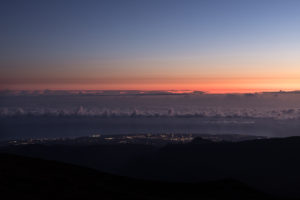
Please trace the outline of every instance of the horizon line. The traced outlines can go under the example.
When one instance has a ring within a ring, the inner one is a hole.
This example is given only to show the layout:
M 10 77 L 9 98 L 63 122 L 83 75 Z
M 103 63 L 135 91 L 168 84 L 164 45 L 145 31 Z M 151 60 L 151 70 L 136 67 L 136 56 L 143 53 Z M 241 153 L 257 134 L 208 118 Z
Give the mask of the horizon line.
M 100 92 L 101 91 L 105 92 L 105 91 L 126 92 L 131 92 L 135 91 L 140 92 L 166 92 L 170 94 L 191 94 L 195 93 L 208 94 L 254 94 L 273 93 L 300 93 L 300 89 L 298 90 L 280 90 L 282 89 L 276 90 L 256 90 L 258 91 L 249 90 L 249 92 L 243 91 L 225 92 L 217 92 L 201 90 L 195 90 L 183 89 L 185 90 L 177 89 L 163 90 L 147 89 L 143 90 L 139 89 L 119 89 L 121 90 L 113 89 L 0 89 L 0 93 L 5 92 L 17 92 L 24 91 L 29 92 L 56 91 L 71 91 L 75 92 L 86 91 L 96 91 Z M 140 93 L 141 95 L 144 93 Z

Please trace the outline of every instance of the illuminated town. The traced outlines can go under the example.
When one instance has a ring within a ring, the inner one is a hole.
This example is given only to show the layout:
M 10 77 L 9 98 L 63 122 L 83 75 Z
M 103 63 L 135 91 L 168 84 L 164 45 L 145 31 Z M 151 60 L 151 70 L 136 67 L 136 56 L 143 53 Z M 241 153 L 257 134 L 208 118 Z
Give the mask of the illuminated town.
M 1 146 L 12 145 L 31 145 L 35 144 L 58 145 L 83 145 L 118 144 L 139 144 L 159 146 L 163 146 L 169 144 L 182 144 L 191 142 L 195 138 L 200 137 L 203 139 L 208 140 L 214 142 L 220 142 L 224 141 L 231 142 L 237 142 L 241 141 L 257 139 L 262 139 L 266 137 L 258 136 L 241 135 L 233 134 L 216 135 L 206 134 L 173 134 L 169 133 L 161 134 L 152 134 L 133 134 L 111 135 L 93 134 L 89 136 L 70 138 L 72 137 L 64 138 L 41 138 L 31 139 L 11 140 L 0 143 Z

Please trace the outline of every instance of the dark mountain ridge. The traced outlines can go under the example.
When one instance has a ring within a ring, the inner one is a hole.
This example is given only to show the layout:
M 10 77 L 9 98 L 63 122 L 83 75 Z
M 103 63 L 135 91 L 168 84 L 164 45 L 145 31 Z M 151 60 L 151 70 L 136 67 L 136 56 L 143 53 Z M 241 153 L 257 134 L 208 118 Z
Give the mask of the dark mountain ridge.
M 226 180 L 197 183 L 174 183 L 166 182 L 148 181 L 130 178 L 103 173 L 91 169 L 63 163 L 7 154 L 0 154 L 0 193 L 1 197 L 12 199 L 149 199 L 223 199 L 275 199 L 270 196 L 255 190 L 237 181 L 231 180 Z
M 239 142 L 212 142 L 201 139 L 196 139 L 192 142 L 187 144 L 172 144 L 159 148 L 148 145 L 136 145 L 132 144 L 116 145 L 78 145 L 74 146 L 54 145 L 31 145 L 2 147 L 0 151 L 52 160 L 56 160 L 84 166 L 119 175 L 132 177 L 149 180 L 179 182 L 188 182 L 211 181 L 225 179 L 232 179 L 240 181 L 265 192 L 279 196 L 300 198 L 300 192 L 299 188 L 300 182 L 300 137 L 292 137 L 288 138 L 283 138 L 263 139 Z

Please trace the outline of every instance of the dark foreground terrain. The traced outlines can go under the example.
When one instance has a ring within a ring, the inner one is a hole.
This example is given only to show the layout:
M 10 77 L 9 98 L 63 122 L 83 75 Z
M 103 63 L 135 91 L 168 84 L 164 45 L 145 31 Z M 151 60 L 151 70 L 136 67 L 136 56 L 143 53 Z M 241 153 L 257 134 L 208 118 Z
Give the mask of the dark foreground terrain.
M 7 154 L 0 154 L 0 191 L 1 199 L 247 199 L 273 199 L 272 197 L 261 192 L 255 190 L 239 182 L 232 180 L 226 180 L 196 183 L 177 183 L 149 181 L 134 179 L 102 173 L 91 169 L 63 163 L 19 156 Z
M 216 198 L 231 194 L 238 195 L 235 189 L 231 191 L 231 185 L 240 187 L 239 181 L 256 190 L 282 198 L 300 198 L 300 137 L 261 139 L 237 142 L 215 142 L 196 137 L 192 142 L 184 144 L 172 144 L 164 146 L 157 146 L 137 144 L 126 144 L 94 145 L 78 144 L 74 145 L 54 144 L 15 145 L 1 147 L 0 152 L 58 161 L 88 167 L 107 173 L 144 180 L 168 182 L 185 182 L 190 184 L 172 184 L 134 181 L 117 177 L 111 177 L 109 184 L 101 179 L 104 174 L 92 175 L 86 178 L 83 171 L 70 166 L 74 170 L 70 170 L 64 165 L 64 171 L 57 167 L 57 171 L 45 171 L 34 170 L 39 163 L 49 165 L 44 161 L 33 160 L 26 164 L 32 172 L 36 172 L 35 176 L 27 175 L 28 178 L 41 177 L 39 173 L 46 174 L 51 181 L 62 186 L 70 184 L 70 191 L 81 191 L 73 188 L 85 187 L 92 191 L 98 191 L 97 181 L 110 186 L 107 190 L 117 194 L 132 191 L 134 195 L 139 195 L 142 190 L 142 195 L 149 194 L 160 197 L 165 195 L 169 198 L 181 197 L 191 195 L 190 197 L 198 196 L 211 197 L 210 194 L 217 195 Z M 20 174 L 16 178 L 29 174 L 18 164 L 13 164 L 15 158 L 11 158 L 11 166 L 18 167 L 12 172 Z M 214 182 L 220 180 L 235 180 L 238 182 Z M 242 192 L 243 199 L 252 195 Z M 200 182 L 211 182 L 209 184 L 191 184 Z M 22 187 L 31 187 L 24 183 Z M 57 165 L 51 162 L 49 166 Z M 56 177 L 61 181 L 52 179 Z M 60 173 L 63 177 L 57 177 Z M 33 179 L 34 184 L 38 182 Z M 227 190 L 223 191 L 224 186 Z M 128 184 L 128 180 L 132 185 Z

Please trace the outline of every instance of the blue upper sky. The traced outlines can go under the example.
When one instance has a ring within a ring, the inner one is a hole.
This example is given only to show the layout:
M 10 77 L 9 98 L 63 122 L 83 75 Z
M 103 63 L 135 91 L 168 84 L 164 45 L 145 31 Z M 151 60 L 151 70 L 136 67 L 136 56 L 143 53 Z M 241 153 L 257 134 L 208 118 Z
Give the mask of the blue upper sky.
M 298 61 L 297 55 L 300 51 L 300 0 L 294 0 L 108 0 L 104 1 L 80 0 L 25 0 L 2 0 L 0 4 L 0 58 L 3 72 L 10 61 L 41 60 L 48 60 L 52 59 L 65 60 L 80 59 L 84 60 L 123 59 L 127 60 L 139 58 L 150 59 L 164 59 L 169 60 L 183 58 L 197 59 L 203 55 L 217 59 L 221 56 L 255 56 L 264 59 L 281 55 Z M 17 70 L 25 66 L 13 65 Z M 12 77 L 14 73 L 7 69 Z M 119 66 L 115 66 L 116 71 Z
M 1 51 L 6 56 L 11 56 L 15 58 L 21 56 L 34 56 L 38 55 L 49 56 L 86 56 L 90 57 L 113 56 L 171 56 L 177 54 L 192 54 L 205 51 L 215 52 L 249 48 L 249 49 L 262 48 L 272 51 L 272 43 L 280 42 L 284 38 L 284 44 L 279 44 L 293 46 L 293 42 L 299 42 L 300 28 L 300 1 L 296 0 L 205 0 L 119 0 L 95 1 L 83 0 L 79 1 L 73 0 L 67 1 L 63 0 L 55 1 L 33 0 L 19 1 L 1 1 L 0 11 L 1 39 Z

